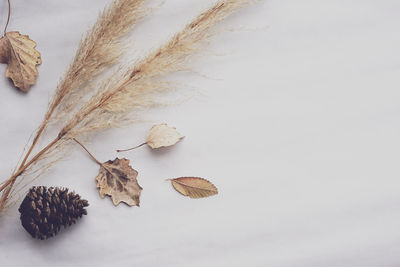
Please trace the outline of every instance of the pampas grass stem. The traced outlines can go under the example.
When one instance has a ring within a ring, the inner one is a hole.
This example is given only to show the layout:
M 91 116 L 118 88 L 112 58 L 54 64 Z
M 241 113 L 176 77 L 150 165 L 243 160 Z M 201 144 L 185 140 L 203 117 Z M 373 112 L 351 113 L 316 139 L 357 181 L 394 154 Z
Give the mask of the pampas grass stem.
M 141 19 L 147 14 L 149 10 L 142 7 L 147 0 L 117 0 L 102 12 L 97 21 L 82 40 L 72 63 L 69 67 L 59 84 L 49 106 L 44 118 L 37 131 L 22 161 L 17 169 L 14 173 L 0 188 L 0 192 L 7 188 L 0 199 L 0 212 L 4 207 L 5 201 L 17 177 L 21 175 L 27 168 L 23 166 L 29 166 L 39 158 L 35 156 L 26 164 L 28 159 L 50 121 L 53 115 L 64 102 L 64 110 L 70 108 L 78 103 L 85 91 L 88 81 L 98 75 L 108 67 L 116 63 L 120 56 L 123 48 L 120 38 L 130 30 Z M 37 155 L 41 156 L 40 151 Z
M 84 136 L 90 133 L 114 126 L 126 119 L 127 115 L 141 108 L 151 106 L 155 103 L 153 97 L 160 93 L 165 93 L 169 88 L 168 83 L 162 82 L 162 77 L 167 74 L 185 69 L 188 57 L 200 51 L 201 45 L 210 35 L 210 29 L 236 10 L 255 1 L 247 0 L 220 0 L 203 12 L 176 34 L 167 42 L 154 51 L 150 53 L 137 63 L 124 70 L 120 69 L 103 82 L 96 93 L 79 108 L 64 125 L 59 132 L 56 138 L 52 141 L 28 161 L 27 159 L 32 149 L 30 149 L 17 171 L 0 187 L 0 191 L 7 189 L 0 200 L 0 212 L 8 198 L 9 191 L 15 181 L 27 168 L 36 163 L 47 153 L 61 142 L 70 140 L 79 136 Z M 44 120 L 45 128 L 49 119 L 62 100 L 67 99 L 63 107 L 71 111 L 68 105 L 72 105 L 71 101 L 80 100 L 81 96 L 76 97 L 71 88 L 79 88 L 83 83 L 79 82 L 73 86 L 69 85 L 65 87 L 59 85 L 54 99 Z M 99 69 L 113 61 L 114 57 L 112 55 L 110 59 L 95 67 L 90 71 L 78 77 L 83 81 L 98 73 Z M 75 77 L 75 71 L 68 71 L 65 79 L 67 84 Z M 74 62 L 79 62 L 78 65 L 84 64 L 78 52 Z M 121 0 L 116 2 L 121 5 L 126 2 Z M 82 68 L 70 67 L 81 71 Z M 137 0 L 132 2 L 145 2 Z M 114 53 L 112 48 L 109 53 Z M 91 64 L 97 64 L 94 60 Z M 86 46 L 85 41 L 82 46 Z

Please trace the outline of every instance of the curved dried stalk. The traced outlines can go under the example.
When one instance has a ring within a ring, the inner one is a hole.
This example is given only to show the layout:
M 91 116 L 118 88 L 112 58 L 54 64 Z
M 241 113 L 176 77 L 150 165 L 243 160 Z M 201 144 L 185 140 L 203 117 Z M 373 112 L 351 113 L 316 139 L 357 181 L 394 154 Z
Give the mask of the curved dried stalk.
M 150 10 L 143 7 L 146 0 L 117 0 L 104 10 L 92 28 L 82 40 L 72 63 L 57 87 L 44 118 L 37 131 L 29 148 L 17 170 L 14 174 L 12 180 L 8 180 L 0 188 L 1 191 L 8 187 L 0 200 L 0 211 L 5 198 L 9 193 L 15 181 L 15 178 L 22 174 L 24 170 L 24 166 L 37 143 L 56 111 L 67 113 L 73 106 L 78 105 L 83 96 L 86 92 L 85 87 L 89 81 L 98 75 L 108 67 L 116 63 L 125 47 L 119 39 L 135 26 L 138 21 L 147 15 Z
M 64 127 L 60 133 L 63 135 L 69 133 L 71 137 L 76 136 L 72 130 L 78 126 L 88 129 L 97 124 L 102 126 L 95 129 L 111 127 L 113 122 L 118 122 L 128 112 L 135 108 L 153 104 L 147 101 L 152 97 L 154 93 L 158 93 L 158 87 L 154 83 L 161 77 L 166 74 L 184 69 L 187 57 L 199 51 L 202 41 L 208 38 L 210 29 L 216 24 L 225 18 L 235 10 L 250 3 L 250 0 L 222 0 L 217 3 L 211 8 L 202 13 L 197 17 L 182 30 L 176 34 L 165 44 L 155 51 L 151 53 L 137 64 L 120 76 L 119 82 L 112 82 L 100 93 L 93 96 L 75 115 Z M 163 88 L 160 92 L 164 93 L 167 88 Z M 118 77 L 118 72 L 112 75 Z
M 187 57 L 199 51 L 201 42 L 209 37 L 209 30 L 216 24 L 241 7 L 245 6 L 254 1 L 246 0 L 220 0 L 209 9 L 202 13 L 197 17 L 182 30 L 176 34 L 165 44 L 155 51 L 151 53 L 137 64 L 121 74 L 117 73 L 112 76 L 118 79 L 110 78 L 96 94 L 84 104 L 64 126 L 60 131 L 57 137 L 38 153 L 29 161 L 21 166 L 17 172 L 7 181 L 13 181 L 24 172 L 24 170 L 41 158 L 44 154 L 62 140 L 74 138 L 82 134 L 86 134 L 92 130 L 97 130 L 110 127 L 119 122 L 131 111 L 144 106 L 149 106 L 153 104 L 152 97 L 155 94 L 166 91 L 169 87 L 160 86 L 160 80 L 163 75 L 184 69 Z M 6 190 L 0 200 L 0 211 L 4 206 L 8 195 Z
M 33 141 L 20 166 L 23 166 L 34 148 L 57 108 L 62 107 L 61 111 L 68 112 L 74 105 L 78 105 L 79 101 L 85 93 L 85 88 L 82 88 L 88 81 L 99 74 L 109 66 L 115 63 L 119 58 L 123 49 L 120 39 L 127 32 L 142 18 L 147 14 L 148 10 L 143 8 L 143 5 L 146 0 L 118 0 L 104 10 L 92 28 L 81 42 L 74 59 L 58 86 L 44 118 L 33 140 Z
M 4 29 L 4 34 L 2 35 L 5 35 L 6 34 L 8 25 L 10 20 L 11 12 L 11 5 L 10 0 L 8 0 L 8 13 L 6 23 Z

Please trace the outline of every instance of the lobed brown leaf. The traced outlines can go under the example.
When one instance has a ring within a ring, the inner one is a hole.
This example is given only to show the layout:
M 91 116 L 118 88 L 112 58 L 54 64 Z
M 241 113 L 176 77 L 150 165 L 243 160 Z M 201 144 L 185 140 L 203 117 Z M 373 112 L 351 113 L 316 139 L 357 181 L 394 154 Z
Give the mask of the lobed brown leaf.
M 107 195 L 111 197 L 114 205 L 117 206 L 120 202 L 124 202 L 130 206 L 140 206 L 140 195 L 143 188 L 138 184 L 137 179 L 138 172 L 131 167 L 128 159 L 123 158 L 121 159 L 117 158 L 112 161 L 110 160 L 101 164 L 99 175 L 96 178 L 97 183 L 96 187 L 99 188 L 99 195 L 103 198 Z

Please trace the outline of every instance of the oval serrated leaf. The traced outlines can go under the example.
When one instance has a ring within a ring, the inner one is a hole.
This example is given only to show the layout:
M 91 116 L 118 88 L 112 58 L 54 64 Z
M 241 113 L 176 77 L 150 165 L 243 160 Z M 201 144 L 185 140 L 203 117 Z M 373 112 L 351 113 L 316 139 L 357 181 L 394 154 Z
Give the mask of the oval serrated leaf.
M 202 198 L 218 194 L 218 189 L 209 181 L 203 178 L 197 177 L 179 177 L 181 178 L 169 179 L 172 185 L 175 189 L 177 191 L 183 195 L 192 198 Z
M 150 130 L 147 137 L 146 144 L 150 146 L 152 149 L 156 148 L 172 146 L 173 145 L 180 141 L 184 136 L 183 136 L 178 132 L 177 132 L 176 128 L 168 126 L 167 124 L 161 124 L 157 125 L 154 125 Z

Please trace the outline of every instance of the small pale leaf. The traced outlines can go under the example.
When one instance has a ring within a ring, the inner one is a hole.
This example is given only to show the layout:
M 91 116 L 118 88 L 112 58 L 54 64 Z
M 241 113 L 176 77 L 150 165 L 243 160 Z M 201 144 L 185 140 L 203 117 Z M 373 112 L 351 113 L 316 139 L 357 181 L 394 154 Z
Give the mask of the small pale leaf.
M 124 158 L 122 159 L 117 158 L 112 161 L 110 160 L 101 164 L 99 175 L 96 178 L 97 184 L 96 186 L 99 190 L 99 195 L 103 198 L 107 195 L 111 197 L 114 205 L 117 206 L 120 202 L 124 202 L 130 206 L 140 206 L 140 195 L 143 188 L 138 184 L 137 179 L 138 172 L 132 168 L 129 164 L 129 160 Z
M 191 198 L 202 198 L 218 194 L 218 189 L 209 181 L 203 178 L 197 177 L 179 177 L 181 178 L 170 179 L 172 186 L 180 193 L 185 196 L 189 196 Z
M 184 136 L 183 136 L 173 127 L 171 127 L 166 124 L 160 124 L 152 127 L 147 137 L 146 144 L 150 146 L 150 147 L 154 149 L 156 148 L 172 146 L 173 145 L 180 141 Z
M 7 32 L 4 37 L 0 38 L 0 63 L 7 63 L 6 77 L 12 79 L 14 85 L 26 93 L 32 85 L 36 82 L 36 78 L 38 74 L 36 67 L 38 65 L 42 62 L 40 53 L 35 48 L 37 43 L 32 40 L 27 35 L 23 35 L 16 31 L 11 32 Z

